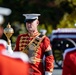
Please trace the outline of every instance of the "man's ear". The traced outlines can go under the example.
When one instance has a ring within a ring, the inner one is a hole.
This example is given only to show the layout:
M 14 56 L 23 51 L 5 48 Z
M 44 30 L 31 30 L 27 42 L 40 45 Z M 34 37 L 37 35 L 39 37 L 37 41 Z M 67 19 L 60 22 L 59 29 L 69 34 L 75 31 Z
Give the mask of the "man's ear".
M 37 23 L 39 26 L 39 21 L 37 19 Z

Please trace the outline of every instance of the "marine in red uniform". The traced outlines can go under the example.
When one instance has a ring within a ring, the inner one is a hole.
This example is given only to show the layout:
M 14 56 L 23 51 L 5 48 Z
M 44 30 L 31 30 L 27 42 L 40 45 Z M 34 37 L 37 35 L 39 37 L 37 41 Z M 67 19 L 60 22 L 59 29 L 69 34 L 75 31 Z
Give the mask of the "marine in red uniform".
M 64 54 L 63 66 L 62 75 L 76 75 L 76 46 L 75 48 L 71 48 L 64 51 L 66 51 Z
M 16 42 L 16 46 L 14 51 L 21 51 L 27 53 L 30 59 L 31 69 L 30 68 L 31 74 L 32 75 L 52 75 L 53 70 L 54 66 L 54 57 L 53 56 L 51 47 L 49 38 L 47 36 L 43 35 L 42 35 L 38 32 L 37 27 L 39 23 L 38 18 L 39 15 L 40 17 L 40 14 L 24 14 L 24 15 L 26 18 L 25 22 L 26 20 L 26 27 L 28 32 L 24 34 L 19 35 Z M 43 63 L 43 58 L 45 54 L 45 60 Z M 45 63 L 45 66 L 42 64 Z
M 0 40 L 0 75 L 29 75 L 29 66 L 28 59 L 27 55 L 21 52 L 13 52 L 11 55 L 6 49 L 6 42 L 4 40 Z M 18 57 L 18 55 L 19 55 L 19 56 Z

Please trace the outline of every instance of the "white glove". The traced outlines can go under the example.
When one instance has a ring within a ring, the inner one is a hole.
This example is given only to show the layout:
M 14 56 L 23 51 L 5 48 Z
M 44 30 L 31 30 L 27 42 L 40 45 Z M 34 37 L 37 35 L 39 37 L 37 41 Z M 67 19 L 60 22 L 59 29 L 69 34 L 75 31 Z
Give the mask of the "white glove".
M 52 75 L 52 73 L 47 71 L 45 71 L 45 75 Z
M 7 44 L 7 49 L 9 53 L 13 53 L 13 51 L 11 45 L 12 44 L 8 45 Z

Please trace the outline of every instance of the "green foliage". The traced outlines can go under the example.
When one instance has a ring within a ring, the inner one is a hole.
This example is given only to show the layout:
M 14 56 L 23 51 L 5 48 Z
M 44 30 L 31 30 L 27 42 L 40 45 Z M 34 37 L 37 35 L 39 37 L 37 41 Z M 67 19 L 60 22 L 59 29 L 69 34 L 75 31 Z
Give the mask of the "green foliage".
M 66 13 L 64 14 L 63 18 L 57 26 L 57 28 L 75 28 L 76 26 L 75 27 L 76 21 L 76 10 L 74 11 L 70 14 Z
M 52 30 L 57 28 L 61 28 L 64 27 L 62 28 L 70 27 L 68 28 L 72 27 L 76 27 L 74 25 L 76 22 L 76 16 L 71 17 L 73 16 L 71 15 L 76 13 L 76 12 L 73 13 L 74 10 L 75 12 L 75 5 L 71 2 L 69 1 L 71 0 L 0 0 L 0 2 L 1 6 L 9 8 L 12 10 L 12 14 L 9 16 L 7 17 L 9 18 L 5 17 L 5 25 L 9 23 L 7 22 L 10 22 L 12 26 L 13 27 L 15 28 L 15 32 L 13 36 L 18 36 L 18 35 L 23 33 L 26 32 L 26 28 L 25 30 L 22 24 L 24 24 L 24 21 L 25 17 L 21 14 L 32 13 L 40 13 L 41 15 L 39 19 L 40 20 L 40 24 L 38 30 L 42 29 L 46 29 L 47 31 L 47 35 L 51 34 Z M 66 13 L 69 15 L 64 14 Z M 14 23 L 17 22 L 19 23 Z M 21 25 L 22 27 L 19 26 Z M 72 18 L 69 18 L 70 17 Z
M 4 0 L 0 0 L 0 4 L 2 4 L 2 1 Z

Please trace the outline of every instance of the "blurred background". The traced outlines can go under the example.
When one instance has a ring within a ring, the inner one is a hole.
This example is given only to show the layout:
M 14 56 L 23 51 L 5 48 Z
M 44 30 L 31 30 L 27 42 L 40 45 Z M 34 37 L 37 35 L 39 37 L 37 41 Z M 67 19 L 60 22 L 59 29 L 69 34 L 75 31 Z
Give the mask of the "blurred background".
M 76 28 L 76 0 L 0 0 L 0 26 L 3 26 L 3 28 L 7 28 L 6 27 L 8 24 L 9 22 L 11 26 L 14 30 L 14 33 L 11 38 L 12 46 L 14 43 L 14 46 L 18 35 L 24 33 L 26 33 L 27 29 L 26 31 L 25 24 L 25 16 L 24 18 L 23 14 L 32 13 L 38 13 L 42 15 L 39 18 L 40 23 L 38 27 L 39 32 L 41 29 L 46 30 L 46 35 L 50 38 L 51 35 L 53 30 L 59 29 L 60 28 Z M 73 36 L 74 36 L 74 41 L 70 39 L 69 41 L 68 37 L 69 38 L 68 36 L 67 38 L 68 40 L 67 41 L 65 37 L 65 39 L 61 40 L 63 39 L 59 40 L 61 39 L 58 40 L 58 38 L 56 38 L 56 41 L 54 38 L 54 42 L 52 39 L 51 43 L 53 48 L 53 52 L 55 59 L 56 64 L 61 68 L 62 68 L 62 65 L 63 53 L 66 48 L 68 48 L 76 46 L 76 42 L 75 44 L 76 40 L 76 31 Z M 3 33 L 2 39 L 3 39 L 7 40 L 6 36 Z M 0 31 L 0 35 L 2 32 L 3 31 Z M 73 30 L 73 31 L 74 32 L 76 29 Z M 58 37 L 59 34 L 57 34 L 57 36 Z M 64 29 L 62 30 L 66 31 Z M 66 32 L 65 35 L 67 35 Z
M 14 43 L 16 40 L 16 38 L 18 35 L 26 32 L 24 19 L 26 18 L 21 14 L 32 13 L 40 13 L 41 15 L 39 19 L 40 20 L 40 24 L 38 29 L 39 29 L 40 32 L 40 29 L 46 29 L 47 31 L 47 36 L 50 35 L 53 29 L 62 28 L 75 28 L 76 26 L 76 0 L 0 0 L 0 7 L 9 8 L 11 10 L 11 14 L 7 16 L 5 15 L 3 15 L 4 19 L 3 25 L 4 29 L 7 25 L 8 23 L 9 22 L 14 29 L 15 32 L 14 33 L 12 37 L 11 38 L 12 42 Z

